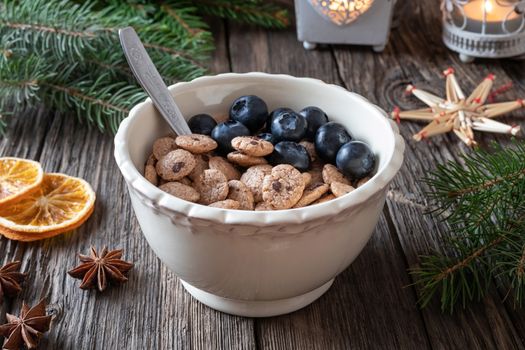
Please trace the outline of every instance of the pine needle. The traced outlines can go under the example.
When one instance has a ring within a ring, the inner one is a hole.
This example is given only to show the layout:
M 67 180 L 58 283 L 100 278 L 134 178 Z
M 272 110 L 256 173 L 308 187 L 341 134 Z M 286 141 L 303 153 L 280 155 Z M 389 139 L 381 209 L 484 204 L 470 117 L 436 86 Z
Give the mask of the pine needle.
M 420 265 L 411 271 L 415 279 L 415 284 L 420 287 L 420 304 L 423 308 L 428 305 L 435 295 L 439 295 L 442 310 L 452 312 L 459 306 L 465 308 L 473 301 L 480 301 L 494 283 L 503 288 L 507 289 L 514 299 L 514 304 L 517 308 L 523 304 L 525 297 L 525 143 L 515 143 L 507 147 L 494 144 L 489 151 L 479 149 L 468 155 L 463 156 L 463 166 L 455 162 L 450 162 L 437 168 L 426 181 L 433 190 L 428 194 L 438 209 L 437 213 L 450 213 L 446 220 L 450 227 L 451 234 L 444 252 L 421 257 Z
M 136 82 L 121 51 L 118 36 L 118 29 L 127 26 L 135 27 L 153 61 L 166 82 L 170 84 L 193 79 L 207 73 L 206 65 L 214 48 L 213 37 L 208 26 L 202 18 L 202 14 L 211 14 L 269 27 L 283 27 L 287 22 L 287 12 L 278 6 L 262 0 L 237 1 L 197 1 L 181 0 L 155 1 L 135 0 L 130 1 L 108 0 L 4 0 L 0 5 L 0 134 L 4 132 L 10 119 L 37 105 L 43 104 L 50 109 L 75 112 L 78 120 L 114 132 L 131 107 L 146 97 Z
M 267 1 L 251 0 L 195 0 L 200 6 L 202 12 L 206 14 L 213 15 L 220 17 L 236 20 L 240 22 L 267 27 L 283 28 L 289 26 L 289 18 L 288 11 L 273 3 Z

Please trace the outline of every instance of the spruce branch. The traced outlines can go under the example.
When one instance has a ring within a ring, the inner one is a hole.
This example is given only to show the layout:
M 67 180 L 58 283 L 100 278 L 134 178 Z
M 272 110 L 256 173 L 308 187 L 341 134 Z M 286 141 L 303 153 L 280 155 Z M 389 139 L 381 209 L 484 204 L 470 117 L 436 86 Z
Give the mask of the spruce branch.
M 0 93 L 3 97 L 2 102 L 8 101 L 8 104 L 0 103 L 0 115 L 12 115 L 22 112 L 39 101 L 45 100 L 49 108 L 60 111 L 66 111 L 75 110 L 77 115 L 86 118 L 88 122 L 94 124 L 102 130 L 108 130 L 116 131 L 120 120 L 128 114 L 131 107 L 146 98 L 145 94 L 139 87 L 123 82 L 112 83 L 110 73 L 102 74 L 94 81 L 88 76 L 76 78 L 77 65 L 70 65 L 66 67 L 59 65 L 52 65 L 37 57 L 33 56 L 29 58 L 8 60 L 0 71 Z M 60 71 L 60 76 L 55 72 Z
M 44 73 L 48 67 L 40 60 L 37 57 L 33 56 L 26 59 L 16 58 L 11 59 L 1 62 L 2 68 L 0 71 L 0 96 L 3 96 L 0 100 L 0 111 L 3 110 L 5 115 L 8 110 L 12 108 L 11 112 L 15 112 L 24 110 L 26 106 L 39 101 L 38 91 L 40 90 L 39 81 L 51 78 L 54 74 L 49 71 Z
M 99 12 L 93 10 L 94 3 L 86 2 L 81 6 L 66 0 L 41 0 L 25 1 L 19 3 L 14 1 L 6 3 L 4 12 L 0 14 L 0 35 L 10 38 L 24 38 L 16 42 L 18 48 L 72 63 L 82 62 L 100 56 L 100 50 L 109 48 L 115 55 L 108 56 L 112 59 L 105 63 L 109 66 L 123 66 L 125 60 L 119 48 L 118 29 L 125 25 L 135 25 L 147 48 L 151 48 L 152 59 L 157 63 L 162 74 L 173 80 L 187 80 L 203 74 L 206 70 L 204 64 L 198 61 L 204 59 L 213 46 L 193 49 L 187 43 L 185 39 L 173 34 L 164 26 L 153 23 L 153 19 L 143 19 L 134 7 L 125 4 L 109 5 Z
M 22 113 L 27 107 L 44 101 L 49 108 L 60 110 L 76 110 L 77 114 L 102 129 L 115 131 L 120 120 L 124 118 L 132 105 L 141 101 L 145 96 L 135 82 L 118 45 L 116 20 L 123 21 L 123 11 L 134 16 L 131 23 L 147 25 L 151 22 L 142 18 L 125 6 L 114 8 L 109 6 L 98 12 L 92 10 L 93 4 L 78 5 L 67 1 L 49 1 L 37 0 L 24 2 L 19 6 L 18 2 L 4 3 L 0 19 L 0 35 L 3 53 L 0 69 L 2 76 L 0 86 L 6 92 L 1 96 L 2 131 L 6 123 L 6 117 Z M 167 81 L 188 80 L 205 73 L 205 67 L 192 57 L 202 58 L 208 48 L 202 47 L 186 49 L 182 42 L 183 38 L 174 38 L 160 30 L 147 38 L 154 51 L 151 55 Z M 146 36 L 158 28 L 148 25 L 141 33 Z M 35 11 L 38 5 L 43 5 L 41 12 Z M 171 44 L 180 45 L 172 48 Z
M 96 81 L 92 82 L 87 79 L 62 85 L 43 82 L 42 86 L 49 90 L 50 97 L 53 101 L 54 109 L 67 111 L 73 108 L 77 110 L 77 115 L 81 115 L 86 112 L 88 122 L 96 125 L 99 129 L 116 131 L 120 122 L 129 112 L 132 106 L 144 100 L 146 96 L 142 90 L 136 87 L 121 83 L 107 84 L 103 75 Z
M 509 286 L 507 295 L 514 295 L 513 301 L 514 307 L 522 307 L 525 300 L 525 242 L 524 231 L 522 230 L 521 232 L 515 231 L 506 235 L 506 244 L 513 249 L 501 249 L 497 247 L 494 252 L 495 268 L 497 272 L 497 276 L 505 285 Z
M 38 0 L 34 1 L 9 1 L 4 3 L 3 10 L 0 14 L 0 34 L 8 38 L 21 39 L 17 41 L 18 47 L 31 46 L 30 50 L 43 55 L 50 51 L 57 58 L 72 61 L 82 58 L 84 50 L 96 51 L 96 47 L 93 42 L 97 41 L 101 46 L 112 44 L 108 31 L 92 25 L 98 21 L 92 11 L 92 5 L 89 1 L 81 5 L 72 4 L 66 0 L 59 1 L 55 0 L 47 1 Z
M 411 271 L 415 278 L 415 284 L 420 287 L 420 306 L 426 307 L 435 295 L 439 294 L 442 311 L 453 312 L 457 306 L 467 307 L 471 301 L 477 301 L 484 297 L 493 284 L 508 290 L 508 295 L 513 295 L 515 306 L 521 306 L 525 298 L 525 143 L 515 143 L 510 147 L 493 145 L 491 150 L 477 150 L 471 154 L 463 156 L 463 165 L 452 161 L 439 167 L 425 180 L 431 189 L 429 196 L 437 208 L 436 213 L 441 214 L 445 212 L 451 213 L 446 218 L 451 234 L 445 245 L 444 253 L 435 253 L 421 257 L 420 265 Z
M 171 30 L 179 36 L 188 38 L 197 42 L 207 42 L 211 40 L 210 32 L 207 31 L 208 26 L 199 15 L 198 10 L 191 1 L 180 0 L 178 1 L 163 1 L 160 5 L 160 11 L 157 16 L 157 20 L 165 20 L 165 25 L 171 28 Z
M 205 14 L 232 19 L 241 22 L 271 28 L 284 28 L 290 24 L 288 11 L 280 6 L 270 2 L 261 0 L 194 0 L 198 4 L 201 12 Z
M 130 108 L 145 97 L 135 80 L 120 49 L 117 29 L 126 26 L 134 26 L 156 66 L 167 83 L 193 79 L 207 72 L 206 64 L 214 47 L 212 34 L 202 17 L 203 12 L 217 14 L 251 23 L 281 27 L 285 21 L 278 17 L 286 15 L 278 6 L 264 3 L 260 0 L 210 2 L 204 5 L 190 0 L 133 0 L 129 1 L 111 0 L 3 0 L 0 4 L 0 134 L 4 131 L 9 119 L 38 104 L 45 104 L 48 108 L 63 111 L 75 111 L 79 120 L 85 120 L 103 130 L 116 130 L 121 119 L 125 117 Z

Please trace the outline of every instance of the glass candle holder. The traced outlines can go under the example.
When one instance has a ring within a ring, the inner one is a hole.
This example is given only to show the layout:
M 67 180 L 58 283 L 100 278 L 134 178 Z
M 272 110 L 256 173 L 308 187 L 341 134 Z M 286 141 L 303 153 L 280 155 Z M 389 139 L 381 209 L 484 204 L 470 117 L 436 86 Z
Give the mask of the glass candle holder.
M 459 53 L 462 62 L 472 62 L 476 57 L 485 58 L 497 58 L 516 57 L 525 55 L 525 0 L 443 0 L 441 7 L 443 14 L 443 39 L 446 46 L 450 49 Z

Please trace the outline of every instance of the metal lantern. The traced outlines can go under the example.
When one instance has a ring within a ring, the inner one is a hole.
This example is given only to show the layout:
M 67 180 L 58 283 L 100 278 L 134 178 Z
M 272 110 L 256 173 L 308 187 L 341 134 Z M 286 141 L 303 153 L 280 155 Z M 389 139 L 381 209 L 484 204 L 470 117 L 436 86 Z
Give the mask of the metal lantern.
M 517 57 L 525 55 L 525 0 L 443 0 L 441 6 L 443 14 L 443 39 L 446 46 L 460 54 L 460 59 L 464 62 L 472 62 L 476 57 L 485 58 L 496 58 Z
M 383 51 L 388 41 L 392 19 L 393 10 L 396 0 L 295 0 L 298 39 L 303 42 L 304 49 L 313 49 L 319 44 L 351 44 L 372 46 L 376 52 Z

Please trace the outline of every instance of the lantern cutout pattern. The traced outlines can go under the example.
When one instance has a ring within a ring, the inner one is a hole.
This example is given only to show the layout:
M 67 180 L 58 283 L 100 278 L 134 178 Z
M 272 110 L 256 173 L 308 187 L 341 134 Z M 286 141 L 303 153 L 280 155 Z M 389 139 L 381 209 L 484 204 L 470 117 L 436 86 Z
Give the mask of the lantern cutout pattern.
M 295 0 L 295 6 L 298 38 L 306 49 L 313 49 L 319 44 L 348 44 L 372 46 L 376 52 L 383 51 L 388 41 L 392 21 L 393 11 L 396 0 Z
M 525 0 L 443 0 L 441 7 L 443 14 L 443 39 L 446 46 L 450 49 L 459 53 L 462 62 L 471 62 L 476 58 L 493 58 L 524 57 L 525 53 Z
M 368 10 L 375 0 L 309 0 L 312 5 L 317 12 L 328 19 L 332 22 L 340 26 L 349 24 L 356 20 L 359 16 Z

